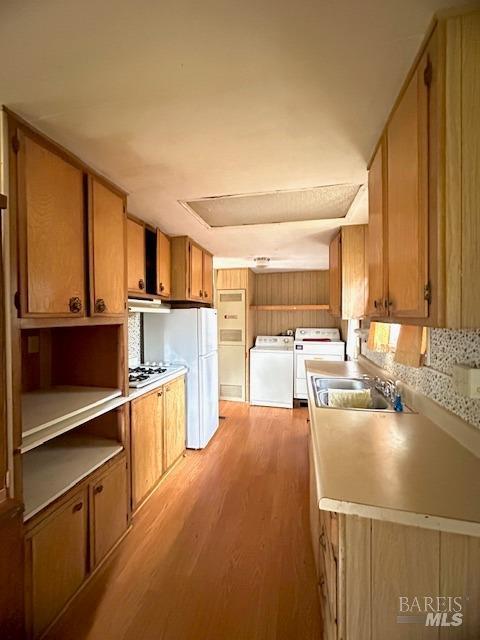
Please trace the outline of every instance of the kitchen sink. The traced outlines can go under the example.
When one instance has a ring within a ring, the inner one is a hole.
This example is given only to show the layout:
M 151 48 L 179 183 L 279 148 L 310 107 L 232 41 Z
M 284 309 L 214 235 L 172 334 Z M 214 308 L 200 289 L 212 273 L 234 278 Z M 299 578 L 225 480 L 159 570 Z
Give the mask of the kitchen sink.
M 366 411 L 395 412 L 392 402 L 376 387 L 374 379 L 369 377 L 359 378 L 336 378 L 314 377 L 312 379 L 315 395 L 316 406 L 320 408 L 333 408 L 343 410 Z M 367 389 L 371 389 L 372 405 L 370 408 L 359 408 L 351 406 L 339 407 L 330 407 L 328 403 L 328 393 L 329 389 L 352 391 Z M 412 412 L 408 408 L 404 406 L 404 412 Z

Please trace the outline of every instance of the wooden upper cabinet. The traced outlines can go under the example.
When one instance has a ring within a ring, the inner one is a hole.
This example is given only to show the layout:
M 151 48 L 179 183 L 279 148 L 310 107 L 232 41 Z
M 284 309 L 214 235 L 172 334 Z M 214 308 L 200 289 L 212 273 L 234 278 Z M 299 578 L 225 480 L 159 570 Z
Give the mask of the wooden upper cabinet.
M 68 502 L 53 513 L 46 522 L 42 522 L 32 533 L 27 541 L 27 557 L 31 557 L 31 590 L 27 591 L 32 601 L 29 608 L 32 612 L 32 636 L 39 637 L 81 585 L 88 571 L 88 548 L 87 544 L 88 528 L 87 519 L 88 507 L 86 490 L 82 490 Z
M 365 259 L 366 225 L 350 225 L 342 228 L 341 233 L 341 272 L 342 282 L 341 289 L 342 293 L 341 298 L 341 317 L 344 319 L 359 319 L 365 316 L 366 298 L 366 279 L 367 273 Z
M 388 151 L 387 176 L 388 223 L 388 302 L 391 316 L 423 318 L 428 317 L 427 287 L 428 279 L 428 88 L 425 80 L 428 76 L 427 66 L 429 61 L 426 53 L 410 80 L 387 126 L 387 147 Z
M 185 400 L 185 378 L 178 378 L 164 386 L 164 467 L 166 471 L 183 453 L 186 445 L 186 423 Z
M 385 147 L 385 142 L 383 139 L 376 152 L 370 167 L 368 177 L 369 203 L 369 219 L 366 238 L 366 257 L 368 273 L 368 287 L 367 314 L 374 316 L 384 316 L 387 295 L 386 279 L 387 275 L 386 232 L 386 191 L 384 187 L 386 176 L 386 165 L 384 161 Z
M 157 238 L 157 294 L 167 298 L 169 298 L 171 294 L 171 249 L 170 238 L 158 229 L 156 230 Z
M 146 266 L 145 243 L 145 228 L 143 223 L 131 218 L 127 218 L 127 255 L 128 291 L 135 293 L 145 293 L 146 281 Z
M 95 178 L 90 178 L 90 226 L 91 292 L 91 305 L 92 315 L 124 315 L 127 294 L 126 287 L 126 220 L 124 199 Z
M 93 553 L 92 566 L 96 566 L 126 531 L 127 527 L 127 471 L 125 458 L 121 462 L 108 469 L 90 488 L 91 497 L 90 522 L 92 546 L 91 551 Z
M 81 170 L 23 131 L 18 129 L 18 207 L 21 316 L 84 316 L 86 308 L 86 291 L 85 218 L 83 175 Z
M 172 261 L 172 291 L 171 300 L 189 300 L 211 304 L 213 300 L 213 256 L 186 236 L 171 237 Z
M 339 231 L 331 241 L 329 247 L 329 308 L 332 315 L 339 317 L 341 313 L 342 278 L 341 273 L 341 234 Z
M 213 259 L 212 255 L 205 251 L 203 251 L 203 298 L 205 302 L 213 303 Z
M 345 319 L 359 319 L 365 315 L 366 279 L 365 248 L 365 237 L 366 225 L 351 225 L 342 227 L 338 234 L 330 241 L 329 256 L 330 314 Z
M 201 248 L 193 243 L 190 243 L 190 297 L 193 299 L 203 300 L 203 252 Z

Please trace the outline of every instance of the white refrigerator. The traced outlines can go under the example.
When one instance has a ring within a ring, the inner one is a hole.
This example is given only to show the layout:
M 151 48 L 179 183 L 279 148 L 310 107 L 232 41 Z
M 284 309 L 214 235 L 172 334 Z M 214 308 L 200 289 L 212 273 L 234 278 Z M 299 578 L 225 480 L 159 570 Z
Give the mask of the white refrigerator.
M 218 358 L 217 313 L 215 309 L 206 308 L 174 309 L 170 314 L 161 315 L 155 314 L 144 314 L 144 361 L 164 361 L 183 364 L 188 367 L 187 380 L 187 435 L 186 444 L 187 448 L 200 449 L 206 446 L 218 428 L 219 422 Z

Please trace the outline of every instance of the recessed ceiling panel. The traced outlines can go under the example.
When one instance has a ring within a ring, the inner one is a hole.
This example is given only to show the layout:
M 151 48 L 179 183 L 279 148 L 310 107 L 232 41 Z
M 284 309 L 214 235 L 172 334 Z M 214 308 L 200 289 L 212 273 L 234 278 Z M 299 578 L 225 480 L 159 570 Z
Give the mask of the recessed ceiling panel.
M 352 203 L 361 185 L 353 184 L 339 184 L 294 191 L 281 191 L 257 194 L 210 197 L 184 203 L 212 228 L 225 227 L 331 219 L 344 218 L 347 214 Z

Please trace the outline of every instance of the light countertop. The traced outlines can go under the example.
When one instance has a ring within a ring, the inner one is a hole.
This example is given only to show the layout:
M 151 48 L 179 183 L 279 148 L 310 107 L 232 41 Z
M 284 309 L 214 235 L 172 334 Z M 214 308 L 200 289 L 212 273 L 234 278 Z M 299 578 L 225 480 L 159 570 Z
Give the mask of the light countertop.
M 388 413 L 321 408 L 316 407 L 311 379 L 312 375 L 350 377 L 373 372 L 357 362 L 330 362 L 308 361 L 307 371 L 312 441 L 320 508 L 430 528 L 480 536 L 480 459 L 424 415 L 413 413 Z

